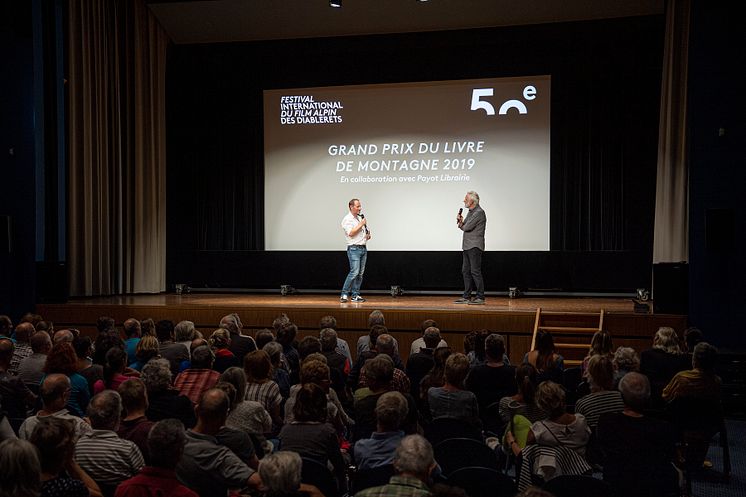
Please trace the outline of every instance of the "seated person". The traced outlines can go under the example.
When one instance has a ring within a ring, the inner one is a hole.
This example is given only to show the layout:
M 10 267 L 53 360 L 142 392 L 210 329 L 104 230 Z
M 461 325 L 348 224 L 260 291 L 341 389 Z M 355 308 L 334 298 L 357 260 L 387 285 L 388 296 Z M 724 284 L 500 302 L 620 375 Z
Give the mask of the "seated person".
M 73 424 L 75 439 L 79 438 L 82 434 L 91 432 L 91 426 L 78 416 L 71 415 L 65 407 L 71 392 L 71 385 L 68 376 L 61 374 L 49 374 L 44 380 L 40 388 L 40 396 L 42 400 L 42 408 L 35 416 L 31 416 L 25 419 L 19 430 L 18 436 L 23 439 L 30 439 L 33 432 L 40 421 L 47 418 L 57 418 L 71 421 Z
M 430 328 L 438 329 L 435 321 L 431 319 L 427 319 L 421 323 L 421 328 L 423 336 L 413 341 L 410 348 L 410 357 L 415 354 L 419 353 L 424 348 L 428 348 L 432 349 L 444 347 L 448 347 L 448 343 L 439 336 L 439 341 L 435 345 L 431 346 L 427 344 L 425 339 L 426 331 Z
M 370 438 L 358 440 L 354 446 L 354 457 L 358 470 L 372 469 L 393 464 L 395 450 L 405 435 L 401 428 L 408 414 L 408 402 L 400 392 L 386 392 L 378 398 L 375 409 L 377 428 Z
M 531 364 L 525 363 L 517 367 L 515 377 L 516 386 L 518 390 L 516 394 L 510 397 L 504 397 L 500 400 L 499 407 L 499 416 L 504 423 L 509 423 L 511 416 L 517 415 L 521 415 L 525 417 L 532 423 L 542 420 L 547 418 L 548 414 L 537 406 L 536 401 L 536 390 L 538 386 L 537 379 L 537 371 Z
M 419 395 L 419 387 L 422 380 L 434 366 L 434 353 L 441 340 L 440 330 L 432 325 L 423 332 L 423 346 L 417 348 L 417 352 L 411 353 L 407 361 L 406 368 L 406 375 L 409 377 L 411 386 L 410 393 L 415 397 Z
M 445 386 L 431 388 L 428 392 L 428 401 L 431 416 L 433 420 L 441 418 L 459 419 L 475 425 L 479 425 L 479 409 L 476 396 L 472 392 L 463 389 L 463 383 L 469 371 L 469 360 L 464 354 L 456 353 L 447 358 L 445 368 Z
M 465 381 L 465 387 L 476 395 L 481 412 L 486 412 L 487 407 L 504 397 L 512 395 L 516 392 L 515 377 L 515 367 L 503 363 L 503 357 L 505 353 L 505 343 L 503 337 L 498 334 L 494 333 L 488 336 L 485 341 L 485 363 L 472 368 Z
M 694 348 L 692 359 L 692 369 L 679 372 L 675 375 L 662 392 L 663 401 L 671 402 L 679 398 L 697 399 L 707 402 L 719 402 L 721 391 L 721 379 L 715 374 L 714 370 L 717 358 L 717 349 L 706 342 L 700 342 Z
M 654 337 L 653 348 L 642 352 L 640 359 L 640 372 L 649 378 L 651 385 L 651 407 L 663 407 L 662 396 L 662 391 L 671 380 L 678 372 L 688 369 L 691 363 L 687 355 L 681 350 L 678 337 L 674 329 L 669 327 L 660 327 Z
M 619 387 L 624 403 L 624 410 L 620 412 L 603 414 L 599 419 L 596 431 L 596 439 L 604 455 L 603 462 L 603 478 L 617 490 L 618 495 L 648 497 L 665 495 L 677 491 L 678 475 L 672 464 L 675 452 L 675 437 L 673 427 L 664 421 L 643 415 L 650 398 L 650 383 L 646 376 L 632 371 L 620 380 Z
M 427 497 L 431 495 L 428 485 L 432 473 L 436 466 L 434 459 L 432 446 L 425 438 L 419 435 L 411 435 L 404 438 L 396 449 L 394 460 L 394 468 L 397 474 L 389 479 L 389 483 L 383 486 L 368 488 L 357 493 L 355 497 Z
M 523 363 L 528 363 L 535 367 L 538 374 L 537 378 L 539 382 L 550 380 L 556 383 L 562 383 L 562 375 L 564 368 L 564 359 L 561 355 L 557 354 L 551 333 L 544 331 L 538 331 L 536 339 L 535 349 L 527 353 L 523 359 Z
M 591 357 L 586 371 L 591 389 L 591 393 L 579 399 L 576 403 L 575 412 L 585 416 L 588 425 L 591 430 L 595 429 L 599 416 L 607 412 L 622 412 L 624 405 L 621 395 L 618 390 L 613 390 L 613 377 L 614 372 L 612 362 L 606 355 L 597 354 Z
M 316 487 L 301 482 L 302 471 L 302 459 L 298 453 L 287 451 L 278 451 L 262 459 L 259 466 L 259 474 L 261 478 L 263 488 L 267 497 L 324 497 Z

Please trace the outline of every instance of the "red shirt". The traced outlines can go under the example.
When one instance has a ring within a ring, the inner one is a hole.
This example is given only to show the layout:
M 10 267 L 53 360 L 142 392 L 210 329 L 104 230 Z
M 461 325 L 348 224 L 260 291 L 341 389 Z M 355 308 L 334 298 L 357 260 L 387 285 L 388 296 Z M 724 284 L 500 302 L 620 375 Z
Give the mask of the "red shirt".
M 174 387 L 179 390 L 181 394 L 189 398 L 194 404 L 198 404 L 201 396 L 203 392 L 213 387 L 218 381 L 220 374 L 216 371 L 209 369 L 190 369 L 184 371 L 177 376 L 174 383 Z
M 180 497 L 199 497 L 198 494 L 181 484 L 176 478 L 174 470 L 149 466 L 145 466 L 141 470 L 139 474 L 121 483 L 116 490 L 115 497 L 159 497 L 163 496 Z

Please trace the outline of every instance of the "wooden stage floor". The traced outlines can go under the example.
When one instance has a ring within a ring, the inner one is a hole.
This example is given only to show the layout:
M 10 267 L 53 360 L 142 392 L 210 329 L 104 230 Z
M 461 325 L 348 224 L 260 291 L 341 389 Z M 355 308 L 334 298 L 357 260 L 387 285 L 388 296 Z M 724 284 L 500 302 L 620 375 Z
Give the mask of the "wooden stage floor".
M 456 349 L 462 349 L 463 335 L 473 330 L 485 328 L 506 335 L 511 360 L 519 360 L 529 347 L 537 308 L 548 314 L 580 326 L 597 326 L 600 309 L 605 311 L 604 326 L 615 337 L 615 345 L 629 345 L 639 349 L 649 347 L 653 335 L 659 326 L 673 326 L 680 334 L 686 326 L 687 316 L 677 315 L 635 314 L 632 300 L 627 298 L 530 298 L 489 297 L 483 306 L 453 304 L 456 295 L 411 296 L 393 297 L 386 295 L 366 296 L 367 302 L 360 304 L 340 304 L 337 294 L 315 294 L 282 296 L 277 294 L 193 293 L 180 295 L 170 294 L 120 296 L 72 299 L 64 304 L 37 304 L 37 312 L 55 323 L 55 327 L 75 327 L 87 334 L 94 334 L 96 318 L 103 315 L 112 316 L 119 325 L 128 317 L 193 321 L 199 330 L 208 335 L 214 330 L 222 316 L 237 311 L 244 324 L 244 332 L 252 334 L 257 329 L 269 327 L 276 316 L 285 311 L 298 326 L 300 336 L 318 333 L 319 318 L 326 315 L 336 316 L 340 337 L 353 342 L 367 331 L 367 317 L 373 309 L 384 311 L 387 326 L 400 342 L 409 343 L 420 335 L 420 323 L 426 319 L 435 319 L 446 340 Z

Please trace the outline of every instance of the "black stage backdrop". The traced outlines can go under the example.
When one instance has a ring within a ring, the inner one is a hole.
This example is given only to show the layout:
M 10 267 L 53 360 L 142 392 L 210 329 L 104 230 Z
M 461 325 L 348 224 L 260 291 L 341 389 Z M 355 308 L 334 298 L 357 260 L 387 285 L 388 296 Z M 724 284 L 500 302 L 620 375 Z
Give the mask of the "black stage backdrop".
M 552 79 L 551 136 L 551 252 L 485 252 L 484 268 L 487 291 L 504 291 L 507 287 L 596 292 L 629 291 L 642 286 L 650 289 L 661 67 L 664 20 L 662 15 L 599 21 L 431 33 L 222 44 L 173 46 L 169 55 L 167 95 L 168 163 L 167 276 L 169 283 L 187 283 L 194 288 L 275 288 L 288 283 L 300 289 L 331 289 L 340 287 L 348 267 L 341 233 L 339 252 L 264 252 L 262 93 L 264 89 L 551 74 Z M 369 252 L 364 289 L 384 289 L 399 284 L 406 290 L 441 290 L 461 288 L 461 252 Z M 341 218 L 347 210 L 343 204 L 331 217 Z M 415 209 L 402 198 L 401 211 Z

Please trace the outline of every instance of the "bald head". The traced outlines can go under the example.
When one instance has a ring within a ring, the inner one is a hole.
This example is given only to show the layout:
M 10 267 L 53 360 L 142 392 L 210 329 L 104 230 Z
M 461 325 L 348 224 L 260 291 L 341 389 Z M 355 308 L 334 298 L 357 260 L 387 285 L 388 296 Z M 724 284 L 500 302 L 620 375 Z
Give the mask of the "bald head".
M 17 342 L 25 343 L 29 342 L 30 337 L 35 333 L 35 329 L 33 325 L 29 322 L 25 322 L 18 324 L 15 329 Z
M 51 374 L 46 376 L 40 388 L 40 395 L 45 409 L 52 411 L 56 411 L 62 409 L 67 402 L 71 388 L 71 384 L 67 375 L 59 374 Z
M 224 424 L 227 417 L 230 404 L 228 396 L 222 389 L 213 388 L 206 391 L 202 396 L 196 410 L 199 423 L 203 425 L 207 425 L 219 428 Z
M 68 342 L 72 343 L 74 339 L 74 335 L 71 330 L 67 329 L 63 329 L 56 332 L 53 338 L 54 345 L 55 344 L 63 342 Z

